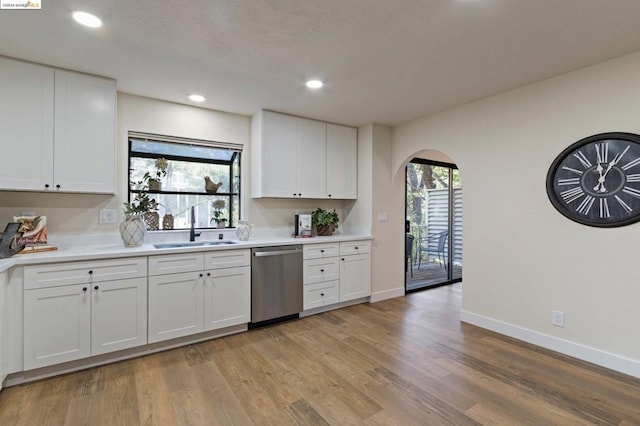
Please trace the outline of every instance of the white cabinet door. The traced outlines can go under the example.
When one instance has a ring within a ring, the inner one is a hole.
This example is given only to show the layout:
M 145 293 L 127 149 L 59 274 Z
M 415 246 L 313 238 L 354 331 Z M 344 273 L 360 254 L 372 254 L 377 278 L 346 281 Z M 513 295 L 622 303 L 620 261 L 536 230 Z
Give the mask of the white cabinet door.
M 326 198 L 326 124 L 322 122 L 299 118 L 297 120 L 297 140 L 298 144 L 297 149 L 298 154 L 295 163 L 297 168 L 296 181 L 296 192 L 298 197 L 307 198 Z
M 332 124 L 327 124 L 326 135 L 326 161 L 327 165 L 326 180 L 326 196 L 330 198 L 343 199 L 357 199 L 357 129 L 349 127 Z
M 361 254 L 357 255 L 343 256 L 340 259 L 340 301 L 342 302 L 363 297 L 368 297 L 371 293 L 371 265 L 370 254 Z
M 204 289 L 202 272 L 190 272 L 192 273 L 173 274 L 158 276 L 152 276 L 148 278 L 148 342 L 152 343 L 201 332 L 204 328 L 203 320 L 204 302 L 203 304 Z
M 55 132 L 54 177 L 55 189 L 68 192 L 115 193 L 115 119 L 116 87 L 115 81 L 61 70 L 55 70 Z
M 290 116 L 272 113 L 264 111 L 262 119 L 262 137 L 261 148 L 262 156 L 261 161 L 262 197 L 273 197 L 292 198 L 297 196 L 297 181 L 298 159 L 297 148 L 297 118 Z
M 141 278 L 130 279 L 95 283 L 91 289 L 92 296 L 91 317 L 92 330 L 91 337 L 91 355 L 96 355 L 147 344 L 147 278 Z
M 78 359 L 90 356 L 91 338 L 90 311 L 91 303 L 88 285 L 77 284 L 65 286 L 24 291 L 24 369 L 28 370 Z
M 45 190 L 53 187 L 54 77 L 53 69 L 0 57 L 0 140 L 2 140 L 2 158 L 6 160 L 0 168 L 0 189 L 25 190 Z
M 211 330 L 250 322 L 251 286 L 251 269 L 248 265 L 243 267 L 229 268 L 207 271 L 205 286 L 205 304 L 204 308 L 205 322 L 205 330 Z

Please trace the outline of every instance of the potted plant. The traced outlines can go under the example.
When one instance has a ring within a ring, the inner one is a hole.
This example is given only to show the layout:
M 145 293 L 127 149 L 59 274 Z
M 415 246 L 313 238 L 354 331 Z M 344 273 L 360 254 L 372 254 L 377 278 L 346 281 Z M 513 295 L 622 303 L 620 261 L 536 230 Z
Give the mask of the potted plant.
M 227 220 L 223 211 L 222 210 L 225 206 L 225 200 L 215 200 L 212 205 L 214 206 L 213 217 L 211 218 L 211 222 L 215 222 L 217 228 L 225 228 Z
M 335 209 L 331 212 L 321 208 L 317 208 L 316 210 L 312 212 L 312 227 L 316 229 L 317 235 L 322 236 L 329 236 L 333 234 L 334 230 L 338 228 L 338 224 L 339 220 L 338 214 Z
M 167 176 L 168 161 L 164 158 L 157 158 L 154 164 L 155 168 L 155 172 L 146 172 L 142 179 L 148 181 L 149 191 L 161 191 L 162 187 L 161 178 Z
M 156 200 L 152 198 L 148 195 L 150 175 L 146 172 L 142 179 L 136 182 L 131 182 L 131 187 L 139 191 L 135 193 L 132 202 L 123 202 L 123 212 L 125 216 L 123 221 L 120 225 L 120 231 L 123 242 L 126 247 L 136 247 L 142 245 L 147 228 L 158 230 L 159 224 L 159 217 L 157 211 L 159 205 Z

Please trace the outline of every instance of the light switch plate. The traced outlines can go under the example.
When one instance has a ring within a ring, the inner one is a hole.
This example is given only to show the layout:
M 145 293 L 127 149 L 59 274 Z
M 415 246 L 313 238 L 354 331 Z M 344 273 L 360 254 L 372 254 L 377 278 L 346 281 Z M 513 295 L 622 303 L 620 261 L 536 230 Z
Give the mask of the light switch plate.
M 379 212 L 378 215 L 378 221 L 381 222 L 385 222 L 389 220 L 388 212 Z
M 104 209 L 100 211 L 99 219 L 99 223 L 102 224 L 115 224 L 116 222 L 116 211 L 113 209 Z

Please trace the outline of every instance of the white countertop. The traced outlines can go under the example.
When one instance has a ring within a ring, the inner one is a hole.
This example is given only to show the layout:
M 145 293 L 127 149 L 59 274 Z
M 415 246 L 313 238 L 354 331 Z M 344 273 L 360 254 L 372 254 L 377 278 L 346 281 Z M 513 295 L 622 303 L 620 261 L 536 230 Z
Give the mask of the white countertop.
M 12 259 L 0 259 L 0 273 L 10 268 L 15 265 L 15 261 Z
M 50 244 L 58 246 L 58 250 L 35 253 L 15 255 L 9 259 L 0 259 L 0 272 L 10 268 L 15 265 L 24 265 L 72 261 L 138 256 L 144 256 L 193 252 L 198 252 L 282 245 L 330 243 L 346 241 L 369 240 L 373 238 L 369 235 L 344 233 L 328 237 L 297 238 L 280 236 L 275 233 L 263 233 L 251 238 L 247 241 L 241 241 L 229 237 L 235 234 L 226 231 L 224 241 L 230 241 L 234 243 L 209 246 L 193 246 L 156 249 L 153 244 L 162 243 L 188 243 L 188 238 L 178 239 L 156 238 L 148 232 L 145 242 L 141 247 L 128 248 L 123 245 L 119 236 L 90 236 L 58 237 L 59 244 L 55 238 L 49 238 Z M 218 241 L 217 233 L 210 233 L 196 239 L 196 243 L 206 241 Z

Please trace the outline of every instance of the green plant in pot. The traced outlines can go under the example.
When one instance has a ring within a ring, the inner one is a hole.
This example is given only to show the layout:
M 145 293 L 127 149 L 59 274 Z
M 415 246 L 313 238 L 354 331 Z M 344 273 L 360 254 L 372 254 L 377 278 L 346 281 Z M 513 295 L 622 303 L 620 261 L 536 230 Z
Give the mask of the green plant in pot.
M 157 211 L 160 204 L 153 198 L 149 196 L 148 192 L 150 189 L 150 181 L 152 180 L 146 172 L 140 181 L 130 183 L 131 187 L 140 192 L 135 192 L 131 201 L 123 203 L 123 212 L 126 218 L 129 218 L 133 216 L 139 216 L 143 218 L 148 230 L 159 230 L 159 215 Z
M 145 175 L 140 181 L 130 183 L 131 188 L 141 192 L 134 193 L 133 198 L 130 202 L 123 202 L 123 212 L 125 216 L 119 227 L 120 233 L 125 247 L 137 247 L 143 244 L 146 231 L 148 227 L 151 229 L 158 229 L 158 215 L 156 211 L 159 205 L 155 199 L 151 198 L 147 192 L 149 188 L 148 183 L 148 179 Z M 148 225 L 152 222 L 152 228 Z
M 155 171 L 153 172 L 146 172 L 143 178 L 148 184 L 148 189 L 152 191 L 161 191 L 162 187 L 161 178 L 167 176 L 168 160 L 164 158 L 159 158 L 154 161 Z
M 149 196 L 147 192 L 149 190 L 148 177 L 146 173 L 145 176 L 140 181 L 131 183 L 131 187 L 142 192 L 136 192 L 130 202 L 123 202 L 123 212 L 125 216 L 138 215 L 143 215 L 146 213 L 158 210 L 158 205 L 157 201 Z
M 226 204 L 224 200 L 217 199 L 212 204 L 213 209 L 214 207 L 213 216 L 211 219 L 211 223 L 215 223 L 217 228 L 225 228 L 227 220 L 223 211 L 222 210 Z
M 333 234 L 334 230 L 338 228 L 338 224 L 339 220 L 338 214 L 335 209 L 331 212 L 321 208 L 317 208 L 316 210 L 312 212 L 312 227 L 316 229 L 317 236 L 329 236 Z

